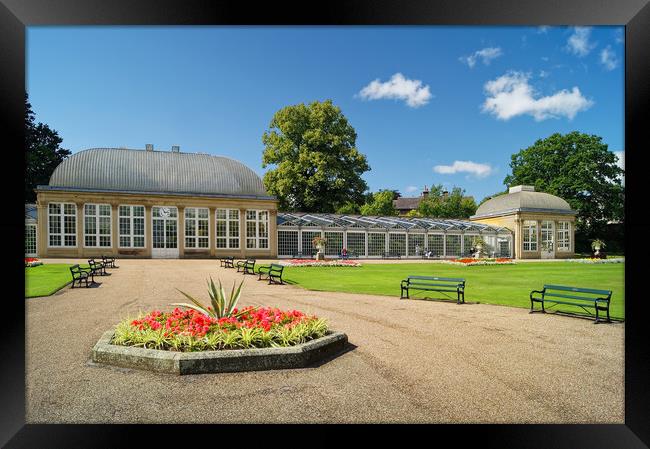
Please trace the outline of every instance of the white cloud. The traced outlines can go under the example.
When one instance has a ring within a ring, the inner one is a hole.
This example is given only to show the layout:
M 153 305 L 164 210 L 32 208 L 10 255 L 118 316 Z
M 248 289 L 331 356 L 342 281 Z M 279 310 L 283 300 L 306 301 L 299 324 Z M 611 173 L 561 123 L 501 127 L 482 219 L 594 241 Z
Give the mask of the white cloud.
M 595 46 L 595 44 L 591 43 L 589 39 L 591 32 L 591 27 L 574 27 L 574 32 L 569 38 L 567 42 L 567 49 L 572 53 L 580 57 L 583 57 L 590 53 L 590 52 Z
M 483 178 L 488 176 L 493 173 L 494 169 L 488 164 L 477 163 L 470 161 L 460 161 L 456 160 L 452 165 L 438 165 L 433 168 L 434 172 L 441 174 L 469 173 L 479 178 Z
M 545 78 L 549 76 L 550 74 L 549 72 L 544 70 L 540 70 L 539 75 L 540 78 Z
M 550 26 L 543 25 L 538 27 L 537 28 L 537 34 L 546 34 L 548 31 L 550 27 Z
M 417 186 L 413 186 L 411 185 L 406 187 L 405 191 L 409 193 L 415 192 L 419 190 Z
M 540 97 L 534 89 L 528 82 L 530 76 L 521 72 L 510 72 L 494 80 L 488 81 L 484 86 L 486 99 L 482 106 L 482 110 L 492 114 L 501 120 L 508 120 L 513 117 L 526 114 L 533 116 L 537 121 L 564 116 L 571 120 L 579 112 L 587 109 L 592 106 L 593 102 L 582 95 L 578 87 L 573 87 L 571 91 L 564 89 L 548 96 Z
M 501 48 L 497 47 L 489 47 L 474 52 L 474 53 L 468 56 L 463 56 L 459 58 L 460 61 L 465 63 L 471 68 L 473 68 L 479 58 L 481 59 L 484 65 L 489 65 L 492 60 L 502 55 L 503 54 Z
M 363 88 L 358 95 L 362 98 L 367 100 L 390 99 L 404 100 L 408 106 L 415 108 L 422 106 L 428 103 L 432 96 L 428 85 L 422 85 L 422 81 L 407 79 L 401 73 L 397 73 L 392 76 L 390 80 L 385 82 L 380 82 L 380 80 L 376 79 Z
M 617 67 L 619 62 L 615 54 L 611 49 L 609 45 L 601 51 L 600 56 L 600 63 L 609 71 L 613 70 Z

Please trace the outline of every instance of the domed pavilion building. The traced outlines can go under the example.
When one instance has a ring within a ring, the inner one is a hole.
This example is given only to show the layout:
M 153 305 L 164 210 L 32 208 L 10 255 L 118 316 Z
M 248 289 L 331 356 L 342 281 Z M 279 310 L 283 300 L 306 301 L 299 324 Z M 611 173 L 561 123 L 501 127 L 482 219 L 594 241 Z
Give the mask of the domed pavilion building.
M 120 257 L 185 258 L 194 257 L 201 258 L 227 256 L 268 258 L 277 256 L 277 200 L 266 192 L 261 179 L 253 170 L 233 159 L 200 153 L 182 153 L 176 145 L 169 151 L 153 151 L 153 145 L 147 145 L 145 150 L 98 148 L 81 151 L 64 160 L 54 171 L 48 184 L 36 187 L 38 212 L 36 241 L 39 257 L 89 258 L 104 255 Z
M 577 214 L 564 199 L 544 192 L 536 192 L 534 186 L 521 185 L 509 188 L 509 193 L 497 196 L 481 204 L 474 215 L 470 217 L 471 221 L 510 229 L 514 235 L 514 258 L 527 259 L 570 258 L 574 256 L 575 218 Z

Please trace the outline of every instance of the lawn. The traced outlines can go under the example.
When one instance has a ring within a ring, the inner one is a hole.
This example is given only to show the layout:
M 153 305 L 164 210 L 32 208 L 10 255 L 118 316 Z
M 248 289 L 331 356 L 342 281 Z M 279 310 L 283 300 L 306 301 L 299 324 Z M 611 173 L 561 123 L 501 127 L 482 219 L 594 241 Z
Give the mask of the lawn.
M 566 262 L 550 263 L 522 263 L 513 265 L 465 267 L 433 263 L 429 264 L 365 264 L 361 267 L 286 267 L 285 272 L 286 280 L 310 290 L 386 295 L 400 298 L 400 281 L 410 275 L 422 275 L 446 277 L 458 277 L 466 279 L 465 297 L 467 302 L 496 304 L 526 308 L 530 307 L 529 295 L 531 290 L 541 289 L 544 284 L 553 284 L 611 290 L 613 291 L 610 307 L 610 313 L 613 318 L 624 318 L 624 264 L 585 264 Z M 455 294 L 449 293 L 426 292 L 417 297 L 449 298 L 455 300 Z M 584 313 L 581 308 L 565 305 L 556 305 L 553 309 L 576 313 Z
M 25 298 L 41 296 L 47 296 L 51 295 L 65 286 L 71 281 L 71 276 L 69 268 L 72 264 L 45 264 L 37 266 L 25 268 Z

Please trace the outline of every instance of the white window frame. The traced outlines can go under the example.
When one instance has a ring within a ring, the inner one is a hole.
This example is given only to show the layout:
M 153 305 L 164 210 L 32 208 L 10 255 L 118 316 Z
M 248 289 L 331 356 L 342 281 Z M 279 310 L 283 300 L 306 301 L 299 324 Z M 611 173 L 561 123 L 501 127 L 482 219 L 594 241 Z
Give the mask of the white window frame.
M 78 220 L 77 206 L 75 203 L 63 202 L 51 202 L 46 206 L 48 207 L 47 214 L 48 219 L 47 224 L 48 233 L 47 236 L 47 248 L 77 248 L 79 243 L 77 234 Z M 50 235 L 50 224 L 52 216 L 58 216 L 60 227 L 60 232 L 53 235 L 59 235 L 61 238 L 61 245 L 51 245 Z M 65 223 L 64 216 L 73 216 L 70 214 L 65 214 L 65 205 L 74 205 L 75 230 L 75 234 L 67 233 L 65 231 Z M 50 204 L 58 204 L 60 207 L 60 214 L 51 214 L 49 208 Z M 65 237 L 74 235 L 75 239 L 75 245 L 65 245 Z
M 245 213 L 245 248 L 249 250 L 270 251 L 270 211 L 265 209 L 247 209 Z M 266 224 L 267 233 L 266 237 L 260 235 L 260 228 L 259 223 L 263 221 L 259 219 L 260 212 L 265 212 L 267 219 L 265 220 Z M 248 223 L 255 223 L 255 237 L 248 237 Z M 267 247 L 262 249 L 259 245 L 261 239 L 267 239 Z M 255 212 L 255 219 L 248 219 L 248 212 Z M 255 243 L 255 247 L 250 247 L 248 243 L 250 239 L 254 239 Z
M 28 257 L 37 257 L 38 251 L 38 231 L 37 224 L 33 223 L 26 223 L 25 226 L 25 246 L 26 246 L 27 240 L 27 229 L 29 228 L 33 228 L 34 236 L 34 252 L 25 252 L 25 256 Z M 26 247 L 24 248 L 27 249 Z
M 571 252 L 571 221 L 558 221 L 556 231 L 556 247 L 557 251 L 564 252 Z M 566 239 L 561 239 L 560 234 L 566 234 Z M 561 245 L 566 240 L 566 246 Z M 566 225 L 566 229 L 562 229 L 564 225 Z
M 217 250 L 240 249 L 241 245 L 241 237 L 242 233 L 241 226 L 241 213 L 239 209 L 233 208 L 217 208 L 215 211 L 215 234 L 214 245 Z M 218 229 L 219 222 L 225 222 L 226 227 L 225 228 L 226 232 L 225 236 L 219 236 Z M 238 237 L 231 236 L 231 222 L 237 222 L 238 233 Z M 219 211 L 225 211 L 226 219 L 219 219 L 218 216 Z M 237 219 L 230 219 L 230 211 L 237 211 Z M 226 247 L 218 247 L 218 241 L 225 239 L 226 243 Z M 237 238 L 237 246 L 230 246 L 230 240 Z
M 208 250 L 210 249 L 210 227 L 209 223 L 210 219 L 210 212 L 209 208 L 203 207 L 184 207 L 184 236 L 183 243 L 185 249 Z M 208 236 L 199 236 L 199 221 L 206 221 L 207 224 Z M 193 223 L 195 234 L 192 236 L 188 236 L 186 232 L 188 222 Z M 199 210 L 207 211 L 207 218 L 199 218 L 198 214 Z M 200 239 L 207 239 L 207 246 L 203 247 L 199 246 Z M 195 217 L 187 217 L 188 210 L 195 210 Z M 194 246 L 187 246 L 187 238 L 193 239 Z
M 538 250 L 539 239 L 538 232 L 538 224 L 536 220 L 524 220 L 522 224 L 522 250 L 528 252 L 537 252 Z M 530 239 L 526 242 L 526 235 Z M 535 240 L 534 241 L 530 238 L 534 236 Z M 526 244 L 528 244 L 529 249 L 526 249 Z
M 118 230 L 118 248 L 131 249 L 142 249 L 146 248 L 146 207 L 143 205 L 120 204 L 118 207 L 118 218 L 117 222 Z M 143 230 L 144 234 L 142 236 L 134 234 L 134 222 L 136 218 L 143 218 Z M 121 234 L 120 219 L 122 218 L 129 218 L 130 234 Z M 133 213 L 133 209 L 136 207 L 142 207 L 144 211 L 144 215 L 141 217 L 136 217 Z M 143 237 L 143 246 L 135 246 L 133 243 L 135 237 Z M 120 207 L 129 207 L 129 216 L 124 216 L 120 215 Z M 129 237 L 131 245 L 129 246 L 122 246 L 121 241 L 122 237 Z
M 84 203 L 83 208 L 83 248 L 113 248 L 113 242 L 112 238 L 113 226 L 112 206 L 110 204 L 102 203 Z M 108 206 L 109 210 L 109 232 L 108 236 L 110 245 L 104 246 L 99 245 L 100 237 L 107 235 L 99 233 L 100 225 L 100 217 L 107 217 L 104 215 L 100 215 L 99 210 L 100 206 Z M 88 234 L 86 231 L 86 205 L 91 205 L 95 206 L 96 215 L 94 215 L 95 219 L 95 234 Z M 95 236 L 95 245 L 86 245 L 86 236 Z

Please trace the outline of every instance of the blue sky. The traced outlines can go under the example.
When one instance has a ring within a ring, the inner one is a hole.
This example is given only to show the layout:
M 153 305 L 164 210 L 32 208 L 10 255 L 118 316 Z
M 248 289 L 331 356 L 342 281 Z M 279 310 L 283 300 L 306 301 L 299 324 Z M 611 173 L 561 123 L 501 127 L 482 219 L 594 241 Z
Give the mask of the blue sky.
M 179 145 L 186 152 L 204 152 L 236 158 L 263 175 L 261 138 L 275 112 L 286 105 L 331 99 L 342 111 L 358 133 L 357 148 L 366 155 L 372 170 L 363 175 L 371 190 L 397 189 L 405 196 L 416 196 L 424 185 L 460 186 L 478 200 L 502 189 L 512 154 L 555 132 L 566 133 L 574 130 L 601 136 L 612 152 L 624 151 L 624 35 L 622 27 L 422 27 L 29 27 L 27 31 L 27 90 L 37 119 L 56 129 L 64 140 L 63 146 L 75 152 L 92 147 L 118 147 L 141 148 L 152 142 L 157 150 Z

